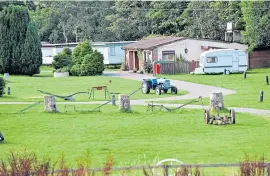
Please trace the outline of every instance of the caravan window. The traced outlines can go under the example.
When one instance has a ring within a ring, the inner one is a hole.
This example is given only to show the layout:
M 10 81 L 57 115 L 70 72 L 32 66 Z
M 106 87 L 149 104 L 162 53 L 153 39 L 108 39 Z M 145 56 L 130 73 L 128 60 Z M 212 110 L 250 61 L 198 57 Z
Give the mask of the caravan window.
M 218 62 L 218 61 L 217 57 L 207 57 L 207 63 L 214 63 Z

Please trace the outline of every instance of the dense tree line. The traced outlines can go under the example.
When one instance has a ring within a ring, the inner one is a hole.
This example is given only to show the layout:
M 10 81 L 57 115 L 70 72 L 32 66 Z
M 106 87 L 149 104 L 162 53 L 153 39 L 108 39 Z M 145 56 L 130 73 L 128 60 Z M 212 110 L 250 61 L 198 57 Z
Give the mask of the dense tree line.
M 243 42 L 249 44 L 251 49 L 258 47 L 269 47 L 270 43 L 269 36 L 269 31 L 270 2 L 261 0 L 257 1 L 193 1 L 186 2 L 180 1 L 121 1 L 118 0 L 114 1 L 38 1 L 34 3 L 28 0 L 25 4 L 30 11 L 31 16 L 38 29 L 41 40 L 53 43 L 68 42 L 78 42 L 86 40 L 99 41 L 137 40 L 149 35 L 172 35 L 219 40 L 224 40 L 227 22 L 233 22 L 238 29 L 242 30 L 243 38 Z

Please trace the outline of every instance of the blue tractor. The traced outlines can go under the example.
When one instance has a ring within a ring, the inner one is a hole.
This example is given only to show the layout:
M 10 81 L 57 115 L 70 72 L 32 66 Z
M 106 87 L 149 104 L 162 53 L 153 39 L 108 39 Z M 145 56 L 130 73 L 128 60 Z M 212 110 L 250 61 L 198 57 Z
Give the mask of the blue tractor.
M 149 94 L 151 89 L 155 91 L 157 95 L 160 95 L 162 91 L 165 93 L 167 93 L 170 88 L 172 94 L 177 94 L 177 88 L 174 86 L 172 86 L 170 80 L 169 80 L 165 78 L 152 78 L 150 79 L 143 79 L 142 86 L 142 93 L 147 94 Z

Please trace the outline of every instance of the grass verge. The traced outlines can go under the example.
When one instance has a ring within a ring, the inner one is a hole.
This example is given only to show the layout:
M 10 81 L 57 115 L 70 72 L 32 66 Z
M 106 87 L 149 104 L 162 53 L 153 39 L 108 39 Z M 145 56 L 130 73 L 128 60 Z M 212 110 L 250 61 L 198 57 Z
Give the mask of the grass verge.
M 7 85 L 11 90 L 11 95 L 6 94 L 2 97 L 0 97 L 0 101 L 43 101 L 43 97 L 46 95 L 36 91 L 39 90 L 62 96 L 67 96 L 72 94 L 76 92 L 88 92 L 92 87 L 101 86 L 107 86 L 110 93 L 130 94 L 136 90 L 142 85 L 140 81 L 124 79 L 112 77 L 104 76 L 73 77 L 73 76 L 65 78 L 54 78 L 52 72 L 43 72 L 40 74 L 32 77 L 26 76 L 10 76 L 9 81 Z M 95 90 L 94 95 L 89 99 L 90 95 L 86 93 L 82 94 L 78 94 L 74 96 L 75 100 L 73 101 L 98 101 L 105 100 L 105 90 Z M 156 95 L 154 91 L 151 91 L 150 94 L 144 94 L 140 91 L 139 91 L 132 95 L 131 99 L 140 99 L 159 98 L 171 96 L 176 96 L 173 94 L 166 94 Z M 189 93 L 185 91 L 181 91 L 176 95 L 180 96 Z M 57 98 L 57 101 L 63 101 L 65 100 Z M 116 94 L 116 100 L 118 97 Z M 109 98 L 107 95 L 107 101 Z
M 262 109 L 270 109 L 270 92 L 269 85 L 266 84 L 265 80 L 266 76 L 270 76 L 270 69 L 254 69 L 247 72 L 247 77 L 248 78 L 244 79 L 242 74 L 218 75 L 191 75 L 187 74 L 173 75 L 166 75 L 166 78 L 177 80 L 185 81 L 214 86 L 231 89 L 236 91 L 237 93 L 233 95 L 224 96 L 224 102 L 225 106 L 230 107 L 244 107 Z M 174 100 L 172 101 L 160 101 L 160 102 L 177 104 L 181 104 L 187 102 L 182 100 Z M 259 102 L 260 90 L 264 91 L 264 102 Z M 204 98 L 204 104 L 209 104 L 209 98 Z M 165 75 L 161 75 L 162 78 Z M 196 103 L 199 104 L 201 103 Z
M 267 162 L 270 160 L 270 145 L 269 134 L 270 120 L 263 117 L 236 113 L 236 125 L 218 126 L 208 125 L 204 124 L 203 113 L 201 110 L 190 110 L 184 109 L 173 112 L 146 112 L 146 107 L 133 107 L 134 113 L 119 113 L 117 108 L 109 105 L 101 109 L 101 112 L 89 113 L 81 113 L 69 111 L 65 113 L 64 105 L 57 105 L 60 112 L 52 114 L 43 112 L 43 106 L 39 105 L 31 109 L 24 114 L 9 114 L 17 111 L 26 106 L 18 105 L 1 105 L 0 127 L 6 140 L 0 144 L 1 151 L 0 158 L 7 159 L 9 150 L 22 150 L 27 149 L 34 152 L 41 157 L 58 158 L 63 151 L 67 162 L 70 166 L 77 166 L 73 159 L 80 156 L 88 150 L 91 156 L 91 167 L 99 167 L 104 165 L 104 161 L 108 155 L 114 156 L 114 166 L 142 165 L 155 164 L 159 161 L 166 158 L 175 158 L 180 160 L 185 163 L 234 163 L 239 161 L 245 153 L 259 156 L 264 155 Z M 96 105 L 78 105 L 77 109 L 83 110 L 92 109 Z

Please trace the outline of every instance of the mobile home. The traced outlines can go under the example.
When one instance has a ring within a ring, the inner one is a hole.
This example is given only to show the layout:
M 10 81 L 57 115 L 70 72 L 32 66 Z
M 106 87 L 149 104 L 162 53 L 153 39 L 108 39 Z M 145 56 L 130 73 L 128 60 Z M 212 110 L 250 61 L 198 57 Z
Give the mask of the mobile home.
M 246 53 L 244 51 L 232 49 L 219 49 L 215 50 L 211 50 L 204 52 L 200 55 L 199 66 L 199 68 L 196 68 L 194 72 L 195 74 L 216 73 L 224 73 L 224 70 L 226 70 L 226 74 L 233 73 L 243 72 L 247 70 L 248 68 L 248 57 Z
M 102 53 L 104 57 L 104 64 L 107 65 L 114 65 L 121 64 L 123 61 L 125 56 L 125 52 L 122 48 L 124 45 L 129 44 L 136 42 L 137 41 L 121 41 L 119 42 L 92 42 L 91 44 L 93 49 L 94 49 Z M 43 63 L 44 65 L 48 65 L 52 64 L 53 59 L 53 55 L 54 56 L 61 52 L 64 48 L 68 48 L 72 50 L 73 51 L 78 44 L 79 43 L 64 43 L 56 44 L 42 43 L 42 47 Z

